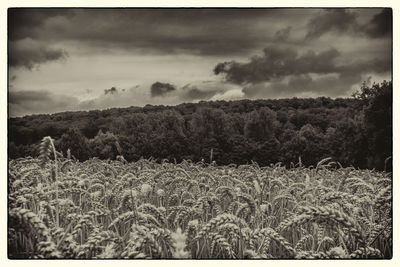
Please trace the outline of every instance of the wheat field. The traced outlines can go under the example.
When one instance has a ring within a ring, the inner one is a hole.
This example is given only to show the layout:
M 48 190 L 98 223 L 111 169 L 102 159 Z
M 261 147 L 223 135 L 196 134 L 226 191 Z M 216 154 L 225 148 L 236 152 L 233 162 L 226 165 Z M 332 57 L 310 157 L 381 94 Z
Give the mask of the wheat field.
M 55 150 L 51 138 L 43 140 L 40 158 L 22 158 L 9 161 L 8 182 L 8 258 L 134 259 L 139 258 L 158 259 L 181 258 L 206 259 L 285 259 L 392 258 L 392 178 L 388 173 L 339 167 L 328 159 L 323 160 L 314 168 L 306 168 L 298 164 L 290 168 L 279 166 L 259 167 L 256 163 L 238 166 L 234 165 L 224 166 L 186 161 L 178 164 L 165 161 L 158 163 L 152 160 L 145 160 L 129 163 L 120 158 L 116 161 L 93 159 L 81 163 L 62 156 Z

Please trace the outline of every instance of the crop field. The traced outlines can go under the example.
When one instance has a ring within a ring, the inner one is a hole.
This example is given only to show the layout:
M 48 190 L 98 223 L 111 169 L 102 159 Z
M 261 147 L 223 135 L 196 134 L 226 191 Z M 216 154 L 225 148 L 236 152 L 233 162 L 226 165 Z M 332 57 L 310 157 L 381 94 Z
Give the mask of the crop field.
M 179 258 L 210 259 L 244 259 L 375 258 L 392 258 L 392 179 L 389 173 L 343 168 L 327 159 L 323 160 L 315 167 L 306 168 L 298 164 L 290 168 L 279 166 L 260 167 L 256 164 L 219 166 L 202 162 L 194 163 L 187 161 L 177 164 L 165 161 L 158 163 L 152 160 L 142 160 L 130 163 L 123 160 L 107 161 L 96 159 L 80 162 L 58 156 L 48 139 L 43 141 L 40 158 L 22 158 L 9 161 L 8 184 L 8 258 L 72 258 L 76 259 L 101 258 L 127 259 L 142 258 L 156 259 Z

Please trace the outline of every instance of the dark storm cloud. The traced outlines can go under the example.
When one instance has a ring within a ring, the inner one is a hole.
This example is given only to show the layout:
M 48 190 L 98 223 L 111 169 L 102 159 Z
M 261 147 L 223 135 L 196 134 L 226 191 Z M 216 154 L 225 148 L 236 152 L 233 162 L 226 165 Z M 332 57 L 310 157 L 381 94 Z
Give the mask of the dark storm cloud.
M 9 65 L 12 67 L 22 67 L 26 68 L 30 70 L 36 66 L 47 62 L 60 60 L 64 60 L 68 57 L 68 53 L 62 49 L 56 49 L 48 47 L 36 42 L 31 39 L 25 39 L 15 42 L 11 42 L 9 49 Z
M 216 89 L 206 90 L 202 90 L 195 86 L 185 85 L 187 86 L 182 87 L 183 92 L 182 97 L 185 100 L 191 100 L 189 101 L 198 100 L 207 100 L 211 98 L 219 92 L 221 92 L 220 91 Z
M 365 32 L 365 35 L 373 37 L 385 36 L 391 29 L 388 24 L 390 9 L 378 10 L 376 15 L 368 25 L 358 25 L 356 18 L 364 16 L 356 9 L 329 9 L 321 11 L 314 9 L 52 9 L 30 9 L 22 8 L 20 9 L 9 9 L 9 37 L 11 41 L 15 41 L 30 38 L 47 45 L 53 44 L 72 43 L 79 44 L 80 50 L 92 53 L 97 49 L 105 49 L 110 51 L 118 49 L 133 50 L 137 49 L 153 53 L 182 53 L 204 55 L 239 55 L 257 49 L 273 42 L 287 42 L 289 36 L 296 25 L 306 24 L 308 32 L 300 31 L 311 40 L 329 32 Z M 10 60 L 16 55 L 11 53 Z M 13 47 L 15 43 L 11 42 L 9 46 Z M 285 24 L 280 23 L 284 17 Z
M 175 86 L 172 85 L 168 83 L 166 83 L 156 82 L 152 84 L 150 89 L 151 95 L 152 97 L 163 96 L 170 92 L 171 92 L 176 90 Z
M 113 87 L 109 89 L 105 89 L 104 92 L 105 95 L 110 94 L 112 94 L 110 95 L 118 93 L 118 90 L 114 87 Z
M 282 81 L 260 82 L 247 85 L 243 88 L 243 92 L 246 96 L 251 98 L 264 97 L 279 98 L 297 96 L 304 96 L 304 94 L 311 96 L 328 96 L 333 97 L 349 95 L 352 86 L 361 83 L 367 74 L 372 73 L 387 75 L 390 73 L 391 67 L 390 60 L 380 59 L 372 59 L 370 60 L 358 61 L 349 65 L 337 66 L 335 72 L 327 74 L 321 74 L 314 77 L 309 73 L 289 75 L 286 77 L 288 81 Z
M 132 92 L 123 92 L 116 95 L 117 89 L 114 86 L 105 93 L 91 99 L 82 101 L 75 97 L 64 95 L 43 90 L 39 91 L 29 91 L 25 90 L 10 92 L 9 97 L 9 111 L 11 117 L 20 116 L 28 114 L 45 114 L 66 111 L 85 110 L 102 109 L 119 106 L 125 106 L 138 105 L 141 100 L 135 101 L 140 98 L 138 95 Z
M 392 33 L 392 9 L 388 8 L 384 9 L 380 12 L 381 13 L 375 15 L 368 24 L 366 24 L 363 28 L 364 31 L 369 37 L 376 38 L 387 36 L 390 36 Z
M 249 85 L 243 88 L 243 92 L 247 97 L 252 98 L 268 97 L 269 98 L 284 98 L 296 96 L 305 97 L 325 96 L 334 97 L 347 95 L 353 84 L 361 83 L 362 79 L 361 74 L 355 75 L 322 75 L 322 76 L 313 78 L 308 74 L 303 74 L 301 75 L 297 75 L 291 76 L 287 82 L 257 83 L 259 84 Z
M 351 33 L 349 34 L 364 36 L 372 38 L 379 38 L 391 35 L 392 31 L 392 10 L 389 8 L 384 8 L 379 13 L 375 14 L 371 20 L 365 24 L 361 24 L 357 22 L 358 13 L 352 9 L 327 9 L 321 12 L 310 19 L 307 25 L 308 31 L 305 37 L 306 40 L 315 39 L 320 37 L 325 34 L 330 32 L 341 33 Z
M 41 35 L 46 33 L 41 30 L 47 20 L 51 18 L 58 17 L 69 17 L 73 16 L 73 9 L 43 8 L 10 8 L 8 11 L 8 35 L 9 39 L 13 41 L 22 39 L 27 38 L 35 38 Z
M 392 64 L 391 58 L 381 57 L 383 58 L 376 58 L 361 60 L 356 61 L 350 64 L 337 66 L 336 68 L 338 73 L 342 75 L 356 75 L 371 72 L 377 73 L 379 74 L 391 72 Z
M 238 53 L 252 49 L 267 41 L 271 41 L 275 31 L 273 19 L 279 18 L 287 10 L 265 9 L 117 9 L 72 9 L 60 12 L 64 10 L 42 10 L 19 9 L 10 11 L 9 25 L 11 41 L 26 38 L 39 39 L 45 41 L 76 41 L 85 43 L 93 47 L 133 49 L 140 49 L 152 52 L 180 53 L 185 52 L 193 54 L 212 55 Z M 265 23 L 259 23 L 261 19 Z
M 343 60 L 339 52 L 333 48 L 317 53 L 311 50 L 300 54 L 293 48 L 284 48 L 278 44 L 265 48 L 263 56 L 255 56 L 248 62 L 243 63 L 234 61 L 226 62 L 217 64 L 214 70 L 214 74 L 222 74 L 226 82 L 235 84 L 244 85 L 243 92 L 246 96 L 251 98 L 258 97 L 287 97 L 304 93 L 319 95 L 335 96 L 344 95 L 350 90 L 353 85 L 361 82 L 363 75 L 373 73 L 381 75 L 386 75 L 390 73 L 392 64 L 391 55 L 388 53 L 376 58 L 355 59 L 350 61 Z
M 359 27 L 356 20 L 357 14 L 351 10 L 343 9 L 328 9 L 323 11 L 311 19 L 308 23 L 308 31 L 306 35 L 306 39 L 312 39 L 317 38 L 330 31 L 335 31 L 339 33 L 350 31 L 356 31 Z
M 285 41 L 289 38 L 290 32 L 292 28 L 293 27 L 288 26 L 288 27 L 281 29 L 276 32 L 274 36 L 274 41 L 280 42 Z
M 301 8 L 297 9 L 27 9 L 9 10 L 9 63 L 18 78 L 12 90 L 40 88 L 40 76 L 26 75 L 20 67 L 31 69 L 42 64 L 67 59 L 67 49 L 73 59 L 62 68 L 55 69 L 53 80 L 43 84 L 53 93 L 42 93 L 42 99 L 51 102 L 49 112 L 55 112 L 60 107 L 80 109 L 94 109 L 122 106 L 140 105 L 144 103 L 159 104 L 175 104 L 187 101 L 225 99 L 229 96 L 239 97 L 245 93 L 245 97 L 287 97 L 318 94 L 338 96 L 372 73 L 384 78 L 390 71 L 392 62 L 390 50 L 391 46 L 391 9 L 332 9 L 326 10 Z M 82 90 L 87 87 L 99 88 L 99 96 L 86 100 L 94 94 L 80 95 L 83 100 L 69 107 L 57 93 L 66 90 L 68 82 L 79 89 L 81 81 L 85 83 Z M 109 76 L 97 80 L 99 76 L 85 70 L 95 62 L 87 59 L 94 55 L 100 66 L 109 69 Z M 43 109 L 33 94 L 31 106 L 25 99 L 24 105 L 11 103 L 17 109 L 26 107 L 27 113 Z M 143 85 L 122 90 L 103 89 L 121 81 Z M 176 59 L 170 67 L 183 75 L 176 80 L 163 69 L 164 65 Z M 122 70 L 142 68 L 153 72 L 150 77 L 137 75 Z M 213 78 L 215 84 L 203 83 L 204 79 L 210 80 L 209 75 L 212 69 L 215 65 L 214 73 L 221 76 Z M 124 62 L 116 67 L 110 67 L 122 57 Z M 167 81 L 173 84 L 157 82 L 150 86 L 155 81 L 154 77 L 160 81 Z M 71 72 L 70 66 L 76 66 L 83 63 Z M 23 99 L 22 92 L 18 95 L 15 99 Z M 110 59 L 115 60 L 112 65 L 108 65 Z M 246 61 L 249 56 L 259 54 Z M 76 75 L 82 69 L 82 75 Z
M 53 94 L 53 93 L 46 91 L 18 91 L 14 92 L 9 92 L 9 109 L 11 117 L 27 114 L 50 113 L 63 111 L 68 110 L 74 110 L 79 102 L 77 98 L 69 96 Z
M 216 75 L 224 73 L 226 81 L 238 84 L 255 83 L 263 82 L 281 78 L 289 75 L 310 73 L 317 73 L 322 74 L 334 72 L 336 69 L 334 61 L 340 54 L 336 49 L 331 49 L 317 53 L 311 50 L 299 56 L 296 50 L 289 48 L 283 48 L 278 45 L 265 48 L 263 56 L 255 56 L 247 63 L 240 63 L 235 61 L 220 63 L 214 68 L 214 72 Z
M 29 9 L 19 8 L 10 8 L 8 11 L 8 26 L 9 48 L 9 63 L 11 67 L 24 67 L 31 70 L 34 67 L 47 62 L 66 59 L 68 54 L 65 50 L 58 48 L 52 48 L 46 45 L 47 41 L 40 40 L 42 35 L 52 34 L 45 26 L 47 20 L 59 17 L 70 17 L 74 15 L 71 9 L 47 9 L 33 8 Z M 52 29 L 57 30 L 57 26 Z M 60 28 L 58 30 L 62 31 Z
M 188 84 L 182 87 L 177 90 L 176 94 L 181 100 L 186 101 L 192 101 L 216 99 L 222 99 L 223 97 L 232 98 L 237 98 L 238 94 L 243 95 L 241 91 L 242 88 L 239 86 L 224 82 L 225 81 L 217 81 L 210 80 L 206 81 L 200 81 Z

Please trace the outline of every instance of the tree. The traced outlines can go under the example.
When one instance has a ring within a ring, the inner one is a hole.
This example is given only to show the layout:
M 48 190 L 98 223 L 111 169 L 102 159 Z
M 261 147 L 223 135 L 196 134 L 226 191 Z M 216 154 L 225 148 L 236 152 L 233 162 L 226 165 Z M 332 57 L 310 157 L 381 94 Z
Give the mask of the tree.
M 366 155 L 370 154 L 364 128 L 364 116 L 362 112 L 359 113 L 354 115 L 354 118 L 344 117 L 335 123 L 335 127 L 329 127 L 325 132 L 322 143 L 323 143 L 327 153 L 326 157 L 331 157 L 335 160 L 346 166 L 357 166 L 361 168 L 367 168 L 367 162 Z
M 118 139 L 113 133 L 109 132 L 104 133 L 100 130 L 98 134 L 94 137 L 96 138 L 90 139 L 89 143 L 92 151 L 93 151 L 93 155 L 102 159 L 115 159 L 117 155 L 120 155 L 122 151 L 118 142 Z
M 309 124 L 305 124 L 307 125 L 302 126 L 300 130 L 294 133 L 293 130 L 289 130 L 284 134 L 286 135 L 285 139 L 292 136 L 290 140 L 285 142 L 282 149 L 285 155 L 284 159 L 289 160 L 289 158 L 291 162 L 297 162 L 298 158 L 301 157 L 302 161 L 305 165 L 315 165 L 323 156 L 325 152 L 321 144 L 322 144 L 323 136 L 319 129 Z
M 259 110 L 255 110 L 248 115 L 248 120 L 245 125 L 245 136 L 250 139 L 257 142 L 263 142 L 269 140 L 275 136 L 275 130 L 278 124 L 277 118 L 277 114 L 268 107 L 264 107 Z
M 190 126 L 192 135 L 190 140 L 197 149 L 196 153 L 197 159 L 203 158 L 207 158 L 211 149 L 217 150 L 221 145 L 223 147 L 232 131 L 232 128 L 229 122 L 228 118 L 223 110 L 219 109 L 211 108 L 202 108 L 193 114 Z
M 366 134 L 368 139 L 368 145 L 370 150 L 369 159 L 369 167 L 375 167 L 378 169 L 383 169 L 385 161 L 387 158 L 392 156 L 392 138 L 393 134 L 392 121 L 392 109 L 393 95 L 392 82 L 385 81 L 379 85 L 375 83 L 370 87 L 368 87 L 365 82 L 361 88 L 361 92 L 357 92 L 354 96 L 362 101 L 364 108 L 364 118 Z
M 19 118 L 9 118 L 9 158 L 37 155 L 37 147 L 44 136 L 50 136 L 60 142 L 63 153 L 70 147 L 72 154 L 82 160 L 88 157 L 85 152 L 90 151 L 89 156 L 113 159 L 121 153 L 129 161 L 152 157 L 158 159 L 190 159 L 194 161 L 210 158 L 210 152 L 213 148 L 213 159 L 219 164 L 243 164 L 255 159 L 261 166 L 280 161 L 288 166 L 290 162 L 297 162 L 300 154 L 305 165 L 310 164 L 315 165 L 321 158 L 332 157 L 345 166 L 353 165 L 354 167 L 383 169 L 385 159 L 392 155 L 392 83 L 384 82 L 383 84 L 368 86 L 365 83 L 355 98 L 338 99 L 322 98 L 265 100 L 215 101 L 181 104 L 174 107 L 149 105 L 145 107 L 115 108 L 106 110 L 71 112 L 65 112 L 52 115 L 36 115 Z M 74 128 L 76 132 L 69 132 L 69 128 Z M 82 138 L 81 132 L 87 139 Z
M 79 160 L 84 161 L 82 160 L 87 160 L 91 156 L 91 152 L 89 147 L 87 138 L 77 129 L 75 128 L 70 128 L 61 137 L 56 143 L 56 147 L 66 155 L 67 150 L 70 149 L 71 153 Z

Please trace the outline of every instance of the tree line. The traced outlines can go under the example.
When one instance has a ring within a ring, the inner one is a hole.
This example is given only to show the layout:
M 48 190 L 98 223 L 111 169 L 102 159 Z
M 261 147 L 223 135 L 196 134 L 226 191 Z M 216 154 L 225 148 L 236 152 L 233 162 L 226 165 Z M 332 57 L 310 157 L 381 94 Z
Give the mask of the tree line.
M 135 161 L 141 158 L 167 159 L 173 161 L 191 160 L 196 162 L 202 160 L 206 162 L 214 161 L 218 164 L 245 164 L 254 161 L 263 166 L 280 162 L 287 166 L 300 160 L 306 166 L 315 165 L 321 159 L 329 157 L 345 166 L 353 166 L 359 168 L 391 169 L 387 159 L 392 156 L 392 82 L 385 82 L 369 86 L 365 85 L 351 98 L 330 99 L 326 97 L 299 99 L 218 101 L 180 104 L 176 106 L 157 106 L 147 105 L 143 107 L 117 108 L 102 110 L 57 113 L 52 115 L 36 115 L 8 119 L 8 154 L 10 159 L 27 156 L 37 156 L 39 142 L 45 135 L 54 138 L 57 149 L 66 155 L 68 149 L 75 158 L 81 161 L 94 157 L 102 159 L 114 159 L 120 154 L 128 161 Z

